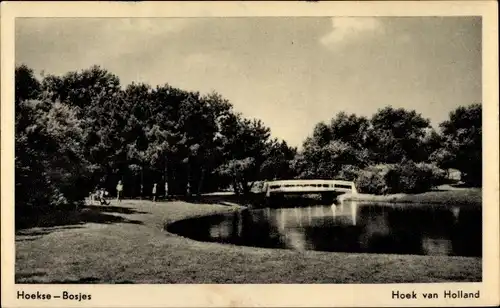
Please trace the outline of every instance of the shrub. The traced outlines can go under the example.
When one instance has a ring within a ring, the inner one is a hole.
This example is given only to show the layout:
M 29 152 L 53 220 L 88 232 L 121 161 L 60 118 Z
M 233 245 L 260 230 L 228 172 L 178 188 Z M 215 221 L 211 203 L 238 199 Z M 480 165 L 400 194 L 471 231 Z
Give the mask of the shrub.
M 362 193 L 375 194 L 385 194 L 389 191 L 389 187 L 387 185 L 385 177 L 386 175 L 392 167 L 391 165 L 377 165 L 373 166 L 370 166 L 361 171 L 355 181 L 356 186 L 358 190 Z
M 369 166 L 362 171 L 356 180 L 356 184 L 359 191 L 363 193 L 377 194 L 400 193 L 419 193 L 427 191 L 433 187 L 440 184 L 445 180 L 446 172 L 433 164 L 420 163 L 418 164 L 409 161 L 398 164 Z
M 445 172 L 432 164 L 428 164 L 422 163 L 418 164 L 408 161 L 397 165 L 386 174 L 386 182 L 390 193 L 419 193 L 424 192 L 441 183 L 445 176 Z
M 425 186 L 425 183 L 422 183 L 421 180 L 426 177 L 423 173 L 426 171 L 418 169 L 414 163 L 409 162 L 405 162 L 397 165 L 387 173 L 385 177 L 386 183 L 389 188 L 388 192 L 393 193 L 406 192 L 404 193 L 413 192 L 417 192 Z
M 359 176 L 360 172 L 360 168 L 356 166 L 352 165 L 343 165 L 337 177 L 340 180 L 353 181 Z
M 16 228 L 32 218 L 36 218 L 42 214 L 47 214 L 55 211 L 74 208 L 82 203 L 87 194 L 85 187 L 88 171 L 85 166 L 86 162 L 83 158 L 81 146 L 82 137 L 80 123 L 72 109 L 59 103 L 50 104 L 36 101 L 27 101 L 18 103 L 16 112 L 15 173 L 16 188 L 15 195 L 16 219 Z
M 433 187 L 447 183 L 447 172 L 444 170 L 438 167 L 436 164 L 432 163 L 421 163 L 417 164 L 417 168 L 419 168 L 428 172 L 432 175 L 430 179 L 430 183 L 432 188 Z

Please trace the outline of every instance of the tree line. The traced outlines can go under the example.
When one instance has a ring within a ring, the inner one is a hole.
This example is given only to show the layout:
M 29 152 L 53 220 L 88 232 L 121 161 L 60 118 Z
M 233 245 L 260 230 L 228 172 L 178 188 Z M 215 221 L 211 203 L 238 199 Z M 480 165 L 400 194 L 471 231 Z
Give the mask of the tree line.
M 481 185 L 481 104 L 456 108 L 436 132 L 429 121 L 416 112 L 390 107 L 380 109 L 371 119 L 339 112 L 329 123 L 318 123 L 300 151 L 281 140 L 271 138 L 270 129 L 259 120 L 246 118 L 234 110 L 232 104 L 217 92 L 205 94 L 180 89 L 167 84 L 154 87 L 144 83 L 121 84 L 118 76 L 98 66 L 57 76 L 49 74 L 37 79 L 33 70 L 25 65 L 18 65 L 15 71 L 15 122 L 16 206 L 26 210 L 44 207 L 61 207 L 80 203 L 97 184 L 113 192 L 118 180 L 123 180 L 125 197 L 137 197 L 149 193 L 153 183 L 169 183 L 169 192 L 178 195 L 219 191 L 231 187 L 237 194 L 248 194 L 256 181 L 264 180 L 298 178 L 336 178 L 356 181 L 365 191 L 377 193 L 420 190 L 407 188 L 416 183 L 388 184 L 394 182 L 405 182 L 404 175 L 410 180 L 420 174 L 431 174 L 434 183 L 443 177 L 443 171 L 453 167 L 461 171 L 465 182 L 471 185 Z
M 362 192 L 378 194 L 391 193 L 416 193 L 426 191 L 449 180 L 449 169 L 460 170 L 462 183 L 468 186 L 481 186 L 482 178 L 482 104 L 472 104 L 468 106 L 461 106 L 450 112 L 449 119 L 440 123 L 437 131 L 431 126 L 430 121 L 413 110 L 409 111 L 402 108 L 394 108 L 390 106 L 380 109 L 370 118 L 356 116 L 355 114 L 338 113 L 329 123 L 318 123 L 314 129 L 313 134 L 305 140 L 302 151 L 296 155 L 293 166 L 299 178 L 336 178 L 355 181 L 358 187 Z
M 184 195 L 188 189 L 194 194 L 224 189 L 231 185 L 238 193 L 250 192 L 252 182 L 259 178 L 276 178 L 290 159 L 294 157 L 296 150 L 283 141 L 270 137 L 270 130 L 259 120 L 246 118 L 234 111 L 231 103 L 217 93 L 202 94 L 173 87 L 167 84 L 153 88 L 149 85 L 134 83 L 122 87 L 117 76 L 97 66 L 80 71 L 70 72 L 62 76 L 46 75 L 39 80 L 35 76 L 34 71 L 25 65 L 19 65 L 15 70 L 16 146 L 16 204 L 36 207 L 42 204 L 67 204 L 80 201 L 96 186 L 104 187 L 113 192 L 117 181 L 123 180 L 125 196 L 134 197 L 150 193 L 153 183 L 169 183 L 169 193 Z

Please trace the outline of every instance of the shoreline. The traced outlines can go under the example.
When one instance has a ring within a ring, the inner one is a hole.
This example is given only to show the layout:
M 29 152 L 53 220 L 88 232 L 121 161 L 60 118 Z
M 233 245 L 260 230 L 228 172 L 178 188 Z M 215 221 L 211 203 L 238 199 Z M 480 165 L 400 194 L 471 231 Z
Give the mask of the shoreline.
M 336 199 L 340 202 L 350 201 L 367 202 L 372 202 L 376 203 L 380 202 L 387 203 L 397 203 L 414 204 L 419 203 L 426 204 L 447 205 L 451 203 L 454 205 L 482 206 L 482 190 L 478 188 L 472 188 L 468 189 L 446 190 L 439 190 L 416 194 L 402 194 L 380 195 L 364 194 L 360 193 L 356 194 L 343 194 Z

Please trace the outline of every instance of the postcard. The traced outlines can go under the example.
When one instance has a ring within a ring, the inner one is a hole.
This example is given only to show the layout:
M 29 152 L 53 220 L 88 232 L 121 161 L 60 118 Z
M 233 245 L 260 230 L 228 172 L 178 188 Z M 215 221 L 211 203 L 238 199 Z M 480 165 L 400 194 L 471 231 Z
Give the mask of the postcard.
M 1 131 L 2 307 L 289 307 L 494 306 L 499 304 L 499 243 L 498 26 L 497 3 L 492 1 L 312 2 L 206 2 L 8 2 L 1 5 Z

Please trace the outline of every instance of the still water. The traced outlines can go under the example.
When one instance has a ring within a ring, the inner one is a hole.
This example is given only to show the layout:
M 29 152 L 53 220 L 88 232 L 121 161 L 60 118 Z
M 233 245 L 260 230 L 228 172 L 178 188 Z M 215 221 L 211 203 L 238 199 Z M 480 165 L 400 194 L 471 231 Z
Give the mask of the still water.
M 236 211 L 232 213 L 183 220 L 170 225 L 167 231 L 197 240 L 259 247 L 342 252 L 401 254 L 481 256 L 482 247 L 482 224 L 481 209 L 472 207 L 398 204 L 366 204 L 355 202 L 346 202 L 340 205 L 324 206 L 312 206 L 288 208 L 269 208 L 252 210 L 248 209 Z

